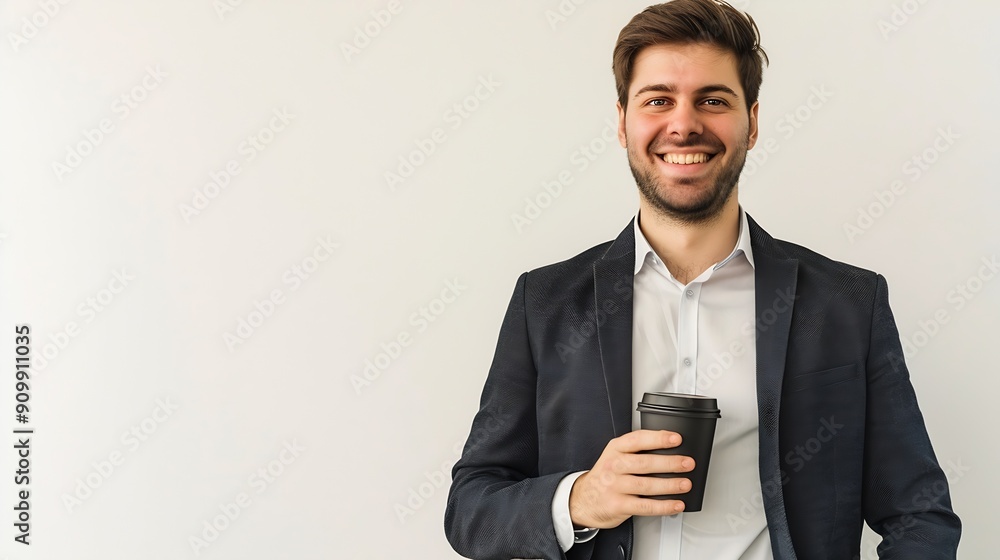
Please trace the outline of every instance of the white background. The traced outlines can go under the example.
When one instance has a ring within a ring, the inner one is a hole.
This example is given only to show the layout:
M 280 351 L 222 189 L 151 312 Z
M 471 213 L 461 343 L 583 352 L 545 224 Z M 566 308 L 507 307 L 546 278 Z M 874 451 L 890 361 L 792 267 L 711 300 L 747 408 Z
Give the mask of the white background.
M 615 115 L 611 52 L 620 29 L 647 1 L 401 2 L 393 15 L 385 2 L 247 2 L 222 12 L 211 2 L 71 2 L 46 10 L 35 0 L 0 5 L 0 311 L 2 460 L 0 556 L 12 559 L 341 558 L 454 558 L 441 527 L 450 471 L 475 413 L 504 311 L 519 272 L 564 259 L 617 235 L 636 211 L 637 197 L 623 149 L 602 139 Z M 886 275 L 901 337 L 915 344 L 907 360 L 938 458 L 951 469 L 953 504 L 965 523 L 961 557 L 982 559 L 993 553 L 998 457 L 993 424 L 1000 279 L 979 279 L 982 262 L 1000 254 L 996 168 L 1000 5 L 990 0 L 756 1 L 736 3 L 756 18 L 770 59 L 761 93 L 760 139 L 741 182 L 740 202 L 770 234 Z M 14 333 L 15 324 L 30 324 L 36 368 L 31 381 L 31 547 L 13 542 Z M 242 493 L 251 501 L 216 534 L 204 528 Z M 526 198 L 547 204 L 526 227 L 516 228 L 511 215 L 525 213 Z M 400 157 L 419 161 L 407 178 L 390 188 L 386 172 L 400 172 Z M 541 193 L 563 171 L 573 180 L 554 199 Z M 253 312 L 276 289 L 281 296 L 267 317 Z M 311 261 L 320 238 L 336 246 L 327 259 Z M 453 303 L 435 302 L 448 282 L 459 283 Z M 387 366 L 360 386 L 367 359 Z M 942 129 L 957 135 L 944 151 L 932 148 Z M 431 155 L 411 154 L 440 127 Z M 284 275 L 295 265 L 312 271 L 297 285 Z M 251 158 L 243 143 L 253 134 L 264 149 Z M 426 325 L 411 317 L 423 307 L 435 310 Z M 402 334 L 409 344 L 378 358 Z M 956 286 L 969 285 L 971 298 L 956 299 Z M 919 174 L 913 157 L 933 159 Z M 241 173 L 223 179 L 231 159 Z M 145 440 L 122 437 L 135 426 Z M 207 186 L 214 172 L 226 188 Z M 157 400 L 177 408 L 165 416 Z M 472 107 L 459 119 L 453 105 Z

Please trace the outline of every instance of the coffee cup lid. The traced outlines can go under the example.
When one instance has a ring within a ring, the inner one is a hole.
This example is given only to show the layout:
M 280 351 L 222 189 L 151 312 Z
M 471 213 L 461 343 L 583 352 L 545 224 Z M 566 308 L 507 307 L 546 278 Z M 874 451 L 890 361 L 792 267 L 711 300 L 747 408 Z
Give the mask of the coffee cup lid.
M 686 409 L 692 412 L 719 413 L 717 399 L 700 395 L 672 393 L 646 392 L 640 404 L 656 407 L 664 407 L 674 409 Z

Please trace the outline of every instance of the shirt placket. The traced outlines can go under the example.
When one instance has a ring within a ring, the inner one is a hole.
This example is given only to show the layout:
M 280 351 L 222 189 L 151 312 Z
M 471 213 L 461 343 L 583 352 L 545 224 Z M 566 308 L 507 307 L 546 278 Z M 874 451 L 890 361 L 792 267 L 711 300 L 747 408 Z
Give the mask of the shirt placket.
M 677 392 L 681 393 L 692 394 L 696 393 L 697 381 L 698 318 L 701 287 L 701 283 L 693 283 L 686 287 L 682 288 L 678 305 L 677 348 Z
M 667 302 L 672 301 L 677 302 L 676 325 L 669 313 L 664 315 L 674 343 L 676 366 L 672 392 L 692 394 L 696 392 L 697 382 L 697 354 L 699 305 L 702 283 L 694 282 L 685 287 L 671 277 L 667 286 L 667 282 L 659 282 L 661 295 Z M 659 555 L 658 560 L 681 560 L 683 539 L 683 513 L 664 517 L 661 520 Z M 673 305 L 664 307 L 668 310 Z

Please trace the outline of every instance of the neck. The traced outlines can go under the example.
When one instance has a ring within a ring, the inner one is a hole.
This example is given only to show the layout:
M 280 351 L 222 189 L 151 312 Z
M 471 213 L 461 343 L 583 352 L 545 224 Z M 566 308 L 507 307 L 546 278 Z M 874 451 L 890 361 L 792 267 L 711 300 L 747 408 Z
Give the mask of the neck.
M 685 285 L 698 276 L 711 266 L 721 261 L 730 254 L 738 241 L 739 233 L 739 212 L 738 199 L 735 190 L 730 199 L 719 213 L 706 221 L 695 223 L 682 222 L 659 213 L 640 196 L 640 229 L 654 251 L 665 264 L 673 276 L 680 282 Z

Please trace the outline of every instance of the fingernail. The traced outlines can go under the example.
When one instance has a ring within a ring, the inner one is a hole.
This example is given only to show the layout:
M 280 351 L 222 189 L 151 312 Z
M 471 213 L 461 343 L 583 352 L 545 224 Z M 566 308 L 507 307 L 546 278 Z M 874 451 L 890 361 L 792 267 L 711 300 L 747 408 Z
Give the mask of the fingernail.
M 670 435 L 669 442 L 671 444 L 676 445 L 680 444 L 681 440 L 680 436 L 675 434 L 671 436 Z
M 687 458 L 682 461 L 682 467 L 687 468 L 692 468 L 694 465 L 693 460 L 689 458 Z
M 674 510 L 678 512 L 682 511 L 684 509 L 684 505 L 682 502 L 678 502 L 674 507 Z

